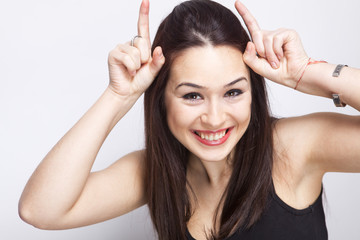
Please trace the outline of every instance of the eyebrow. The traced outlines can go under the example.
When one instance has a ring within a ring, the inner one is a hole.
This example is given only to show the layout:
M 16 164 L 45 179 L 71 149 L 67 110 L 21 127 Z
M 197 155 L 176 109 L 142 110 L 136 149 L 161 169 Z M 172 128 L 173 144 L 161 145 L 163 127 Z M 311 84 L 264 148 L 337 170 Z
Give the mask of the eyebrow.
M 182 86 L 187 86 L 199 89 L 206 89 L 206 87 L 195 84 L 194 83 L 184 82 L 185 83 L 181 83 L 174 89 L 177 89 Z M 237 79 L 225 85 L 224 84 L 224 88 L 227 88 L 243 80 L 248 80 L 244 77 L 241 77 Z

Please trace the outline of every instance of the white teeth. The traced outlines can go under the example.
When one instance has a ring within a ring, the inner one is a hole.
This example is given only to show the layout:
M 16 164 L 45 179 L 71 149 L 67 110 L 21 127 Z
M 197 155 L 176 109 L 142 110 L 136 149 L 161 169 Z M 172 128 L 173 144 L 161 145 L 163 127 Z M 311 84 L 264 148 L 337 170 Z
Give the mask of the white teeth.
M 224 137 L 226 133 L 226 130 L 224 130 L 224 131 L 213 134 L 205 134 L 201 132 L 195 132 L 203 139 L 205 139 L 211 141 L 218 140 Z

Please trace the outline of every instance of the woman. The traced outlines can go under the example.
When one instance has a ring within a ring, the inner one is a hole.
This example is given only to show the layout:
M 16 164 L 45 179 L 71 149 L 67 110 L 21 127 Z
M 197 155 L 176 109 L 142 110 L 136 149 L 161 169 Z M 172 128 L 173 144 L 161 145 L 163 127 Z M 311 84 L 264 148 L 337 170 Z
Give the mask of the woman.
M 327 235 L 321 199 L 323 174 L 329 171 L 360 172 L 359 117 L 327 113 L 320 113 L 294 118 L 272 120 L 269 114 L 263 76 L 273 81 L 306 93 L 341 100 L 338 104 L 348 104 L 360 111 L 360 96 L 357 92 L 360 87 L 360 71 L 349 67 L 338 68 L 338 77 L 332 77 L 336 65 L 315 61 L 307 56 L 296 33 L 290 30 L 262 31 L 249 12 L 239 1 L 235 6 L 248 28 L 253 40 L 252 43 L 237 19 L 230 11 L 218 4 L 204 0 L 195 0 L 180 4 L 160 25 L 151 49 L 148 25 L 149 2 L 144 0 L 141 5 L 138 24 L 138 36 L 128 43 L 118 45 L 109 55 L 110 84 L 96 103 L 47 155 L 31 177 L 20 200 L 20 214 L 23 219 L 37 227 L 47 229 L 62 229 L 84 226 L 119 216 L 147 203 L 160 239 L 297 239 L 326 239 Z M 146 149 L 125 156 L 103 171 L 90 173 L 91 167 L 103 142 L 113 127 L 128 111 L 144 91 L 145 98 Z

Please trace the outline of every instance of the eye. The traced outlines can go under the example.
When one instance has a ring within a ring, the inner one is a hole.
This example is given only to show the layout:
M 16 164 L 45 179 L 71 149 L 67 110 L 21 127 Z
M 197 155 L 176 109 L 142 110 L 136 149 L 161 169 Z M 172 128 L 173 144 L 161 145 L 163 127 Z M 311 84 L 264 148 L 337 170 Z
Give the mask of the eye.
M 194 92 L 190 92 L 192 93 L 185 94 L 182 98 L 186 100 L 195 101 L 201 100 L 202 98 L 202 96 L 198 93 Z
M 225 93 L 225 97 L 229 97 L 232 98 L 238 96 L 243 93 L 240 89 L 232 89 L 230 90 Z

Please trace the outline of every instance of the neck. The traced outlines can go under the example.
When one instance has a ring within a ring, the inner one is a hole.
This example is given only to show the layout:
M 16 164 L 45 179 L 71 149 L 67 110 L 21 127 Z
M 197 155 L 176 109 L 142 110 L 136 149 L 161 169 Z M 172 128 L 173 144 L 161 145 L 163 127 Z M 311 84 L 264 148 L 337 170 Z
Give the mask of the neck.
M 190 175 L 196 177 L 196 179 L 206 183 L 213 187 L 223 186 L 227 184 L 231 174 L 231 164 L 230 160 L 226 158 L 215 162 L 211 161 L 206 161 L 202 160 L 195 156 L 196 155 L 191 154 L 189 159 L 188 170 Z

